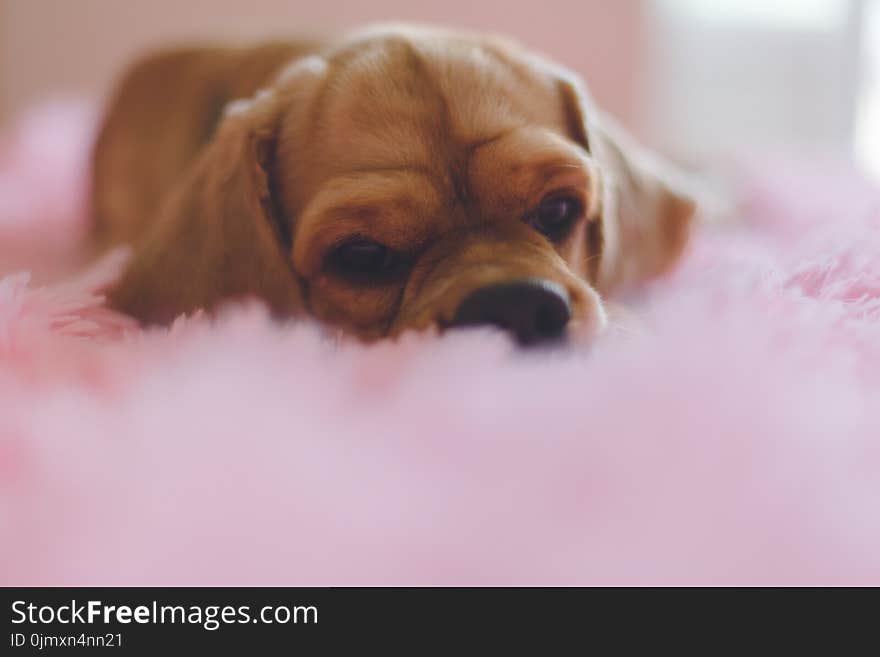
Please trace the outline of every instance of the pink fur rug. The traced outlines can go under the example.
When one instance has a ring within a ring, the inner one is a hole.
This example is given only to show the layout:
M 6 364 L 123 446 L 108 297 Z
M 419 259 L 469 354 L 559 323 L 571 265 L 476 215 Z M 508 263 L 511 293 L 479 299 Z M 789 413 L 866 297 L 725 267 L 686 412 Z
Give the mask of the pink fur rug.
M 547 355 L 522 355 L 492 333 L 408 336 L 398 343 L 367 347 L 333 341 L 310 323 L 275 325 L 256 302 L 230 306 L 218 320 L 180 319 L 170 330 L 139 331 L 130 320 L 102 308 L 99 291 L 120 268 L 114 257 L 75 276 L 69 272 L 85 225 L 83 207 L 92 116 L 87 107 L 61 104 L 37 109 L 0 142 L 0 585 L 668 584 L 880 584 L 880 194 L 849 172 L 816 163 L 765 162 L 738 167 L 740 225 L 701 233 L 678 273 L 654 286 L 636 306 L 647 330 L 628 336 L 619 332 L 592 348 Z

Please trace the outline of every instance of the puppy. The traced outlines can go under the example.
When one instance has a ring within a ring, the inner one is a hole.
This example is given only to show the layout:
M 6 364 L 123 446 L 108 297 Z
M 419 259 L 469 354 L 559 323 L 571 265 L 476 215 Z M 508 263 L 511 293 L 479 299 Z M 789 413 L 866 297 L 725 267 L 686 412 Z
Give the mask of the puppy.
M 94 240 L 104 248 L 127 242 L 134 254 L 126 272 L 109 296 L 110 304 L 146 323 L 167 323 L 181 313 L 212 308 L 225 299 L 249 295 L 263 299 L 279 317 L 306 314 L 369 341 L 410 330 L 490 324 L 504 329 L 524 345 L 559 339 L 571 331 L 596 336 L 607 322 L 602 298 L 668 270 L 684 248 L 695 207 L 670 167 L 635 144 L 610 118 L 598 110 L 574 75 L 546 60 L 498 38 L 431 29 L 395 27 L 366 30 L 334 41 L 273 43 L 254 48 L 200 48 L 160 53 L 137 64 L 122 81 L 108 111 L 94 152 Z

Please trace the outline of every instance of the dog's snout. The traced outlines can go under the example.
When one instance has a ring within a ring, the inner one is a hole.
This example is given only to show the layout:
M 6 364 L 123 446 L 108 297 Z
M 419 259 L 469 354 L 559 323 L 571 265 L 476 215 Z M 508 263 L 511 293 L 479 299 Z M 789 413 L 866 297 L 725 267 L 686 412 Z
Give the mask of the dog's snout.
M 524 346 L 561 339 L 564 335 L 566 326 L 571 318 L 571 309 L 569 296 L 563 286 L 540 278 L 491 285 L 478 289 L 466 297 L 459 306 L 453 320 L 453 326 L 493 325 L 508 331 Z

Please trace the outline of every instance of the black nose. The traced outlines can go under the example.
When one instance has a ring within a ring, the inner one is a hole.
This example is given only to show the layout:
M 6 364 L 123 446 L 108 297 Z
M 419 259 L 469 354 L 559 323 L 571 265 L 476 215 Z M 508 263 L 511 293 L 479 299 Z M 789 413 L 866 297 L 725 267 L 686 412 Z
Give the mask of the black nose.
M 563 287 L 550 281 L 539 279 L 529 279 L 520 281 L 496 284 L 481 288 L 467 296 L 458 307 L 453 322 L 453 326 L 494 325 L 510 332 L 523 346 L 560 339 L 564 336 L 565 328 L 571 317 L 569 296 Z

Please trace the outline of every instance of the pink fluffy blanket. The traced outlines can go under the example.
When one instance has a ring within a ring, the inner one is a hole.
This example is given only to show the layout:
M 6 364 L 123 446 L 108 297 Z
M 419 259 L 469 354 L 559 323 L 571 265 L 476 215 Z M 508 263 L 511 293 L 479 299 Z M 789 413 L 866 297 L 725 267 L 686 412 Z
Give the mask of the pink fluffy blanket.
M 84 230 L 83 200 L 91 114 L 79 105 L 54 105 L 31 114 L 0 142 L 0 542 L 0 585 L 643 584 L 781 584 L 880 583 L 880 193 L 840 169 L 804 163 L 739 167 L 739 225 L 701 233 L 677 274 L 656 284 L 635 306 L 647 329 L 565 353 L 527 356 L 492 333 L 409 336 L 397 343 L 367 347 L 330 340 L 308 322 L 279 326 L 254 302 L 230 306 L 218 319 L 182 318 L 169 330 L 139 331 L 128 319 L 103 309 L 99 291 L 119 268 L 112 258 L 85 272 L 57 277 Z

